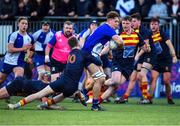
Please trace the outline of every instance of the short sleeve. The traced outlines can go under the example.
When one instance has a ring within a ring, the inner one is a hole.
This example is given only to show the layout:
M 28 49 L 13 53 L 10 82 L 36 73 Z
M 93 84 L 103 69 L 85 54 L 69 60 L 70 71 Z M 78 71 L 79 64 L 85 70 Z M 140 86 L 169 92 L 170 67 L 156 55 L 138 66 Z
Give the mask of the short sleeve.
M 53 35 L 52 39 L 50 40 L 48 44 L 51 44 L 49 45 L 54 46 L 56 42 L 56 35 Z
M 164 41 L 165 42 L 170 39 L 166 32 L 161 31 L 160 33 Z
M 8 38 L 8 43 L 13 43 L 14 44 L 17 37 L 17 33 L 15 32 L 11 34 L 10 34 Z
M 38 41 L 37 40 L 41 32 L 39 29 L 38 31 L 32 34 L 34 41 Z

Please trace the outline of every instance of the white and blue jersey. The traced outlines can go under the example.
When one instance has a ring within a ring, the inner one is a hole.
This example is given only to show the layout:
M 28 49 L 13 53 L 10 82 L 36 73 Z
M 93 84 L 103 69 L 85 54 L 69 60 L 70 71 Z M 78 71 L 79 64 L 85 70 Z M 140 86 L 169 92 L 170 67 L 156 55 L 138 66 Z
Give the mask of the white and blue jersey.
M 84 30 L 80 33 L 79 37 L 84 38 L 86 41 L 87 37 L 91 34 L 91 32 L 89 28 Z
M 34 42 L 35 50 L 36 51 L 45 51 L 46 46 L 47 44 L 52 38 L 54 34 L 55 33 L 50 30 L 48 33 L 43 32 L 43 30 L 41 29 L 37 31 L 32 35 L 34 39 L 35 43 Z
M 51 39 L 53 38 L 54 34 L 54 32 L 50 30 L 49 31 L 48 33 L 42 31 L 44 30 L 41 29 L 37 31 L 32 35 L 33 37 L 35 42 L 34 44 L 35 50 L 35 54 L 33 60 L 36 67 L 40 66 L 45 64 L 45 50 L 46 46 Z
M 24 59 L 26 52 L 23 51 L 19 52 L 12 52 L 12 53 L 7 51 L 5 55 L 4 61 L 3 64 L 1 71 L 2 73 L 6 73 L 7 74 L 11 73 L 15 66 L 16 67 L 23 67 L 24 69 L 25 63 Z M 11 33 L 8 38 L 8 43 L 9 43 L 13 44 L 15 48 L 21 48 L 26 45 L 31 44 L 35 43 L 34 42 L 33 37 L 30 35 L 26 33 L 25 35 L 21 35 L 18 30 L 17 32 L 16 30 L 16 32 Z
M 83 50 L 89 53 L 93 52 L 92 51 L 97 53 L 101 51 L 103 46 L 109 41 L 111 40 L 114 35 L 116 35 L 116 33 L 114 29 L 107 24 L 106 23 L 102 25 L 97 28 L 86 40 L 82 49 Z
M 22 35 L 18 32 L 20 31 L 16 31 L 16 32 L 11 33 L 8 38 L 8 43 L 12 43 L 13 44 L 15 48 L 21 48 L 26 45 L 30 44 L 34 44 L 32 43 L 34 42 L 32 36 L 28 34 Z M 12 53 L 7 51 L 5 56 L 4 63 L 11 65 L 17 65 L 24 62 L 25 53 L 27 53 L 23 51 L 21 52 L 14 52 Z

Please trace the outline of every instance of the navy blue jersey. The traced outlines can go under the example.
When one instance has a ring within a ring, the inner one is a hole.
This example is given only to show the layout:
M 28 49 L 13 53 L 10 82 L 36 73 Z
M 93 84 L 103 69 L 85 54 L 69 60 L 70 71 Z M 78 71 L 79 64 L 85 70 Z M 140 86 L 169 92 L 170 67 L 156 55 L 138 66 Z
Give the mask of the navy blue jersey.
M 154 44 L 156 49 L 156 53 L 158 54 L 157 56 L 158 60 L 163 60 L 161 61 L 166 60 L 171 60 L 171 56 L 169 48 L 166 43 L 167 39 L 168 41 L 169 39 L 168 35 L 163 31 L 161 30 L 155 34 L 152 34 L 152 31 L 151 33 L 153 41 Z
M 64 76 L 70 80 L 68 81 L 79 82 L 80 79 L 85 67 L 86 67 L 86 63 L 89 62 L 91 62 L 97 65 L 100 65 L 101 63 L 102 62 L 98 62 L 100 61 L 91 55 L 88 55 L 81 50 L 77 49 L 73 49 L 70 53 L 69 57 L 68 58 L 67 64 L 65 69 L 63 75 Z
M 142 25 L 141 25 L 139 29 L 140 30 L 135 30 L 135 32 L 136 32 L 140 35 L 143 40 L 145 40 L 149 39 L 149 43 L 151 50 L 150 54 L 151 53 L 157 53 L 155 51 L 155 47 L 152 39 L 150 30 L 145 27 Z
M 82 49 L 83 50 L 90 53 L 95 45 L 99 44 L 100 42 L 103 46 L 104 45 L 110 40 L 111 40 L 114 35 L 116 35 L 116 33 L 114 29 L 109 26 L 109 25 L 105 23 L 105 24 L 102 25 L 97 28 L 92 34 L 92 35 L 89 36 L 85 42 L 85 43 Z

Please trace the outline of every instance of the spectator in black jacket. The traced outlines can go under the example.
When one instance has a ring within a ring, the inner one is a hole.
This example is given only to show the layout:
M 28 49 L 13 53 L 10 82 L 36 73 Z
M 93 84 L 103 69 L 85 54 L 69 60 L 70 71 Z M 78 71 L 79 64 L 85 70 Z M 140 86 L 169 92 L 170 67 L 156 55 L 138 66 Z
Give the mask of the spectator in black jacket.
M 36 20 L 43 17 L 47 15 L 47 14 L 48 8 L 47 10 L 48 6 L 47 8 L 46 3 L 50 3 L 46 1 L 48 0 L 44 1 L 45 0 L 30 0 L 31 4 L 30 2 L 30 15 L 32 19 L 36 19 Z
M 29 5 L 30 1 L 28 0 L 19 0 L 18 4 L 17 15 L 18 16 L 30 16 L 30 6 Z
M 0 3 L 0 19 L 3 20 L 12 20 L 16 14 L 17 10 L 16 6 L 17 8 L 16 4 L 17 5 L 15 1 L 13 0 L 1 0 Z
M 106 16 L 107 10 L 105 7 L 103 0 L 98 0 L 96 3 L 96 8 L 94 10 L 91 14 L 91 16 L 104 17 Z

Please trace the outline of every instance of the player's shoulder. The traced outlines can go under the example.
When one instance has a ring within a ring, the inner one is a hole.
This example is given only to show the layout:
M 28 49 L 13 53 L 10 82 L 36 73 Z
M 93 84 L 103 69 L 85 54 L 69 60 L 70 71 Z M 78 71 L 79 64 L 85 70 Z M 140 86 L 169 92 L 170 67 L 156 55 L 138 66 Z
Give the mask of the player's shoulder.
M 42 33 L 43 32 L 42 29 L 40 29 L 36 31 L 32 34 L 37 34 L 35 35 Z
M 149 33 L 149 29 L 146 27 L 142 25 L 140 27 L 140 32 L 143 33 Z
M 19 31 L 15 31 L 11 33 L 10 36 L 17 37 L 19 33 Z

